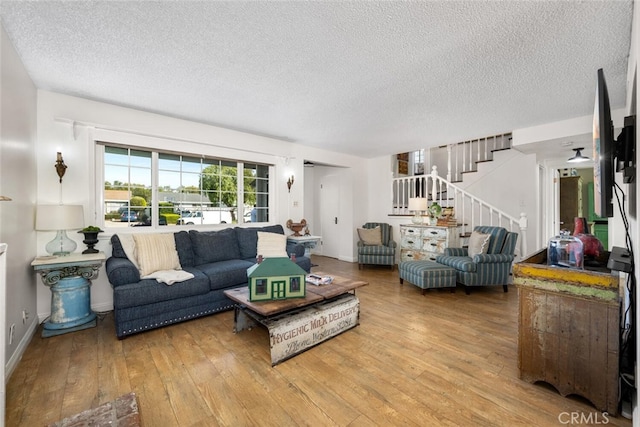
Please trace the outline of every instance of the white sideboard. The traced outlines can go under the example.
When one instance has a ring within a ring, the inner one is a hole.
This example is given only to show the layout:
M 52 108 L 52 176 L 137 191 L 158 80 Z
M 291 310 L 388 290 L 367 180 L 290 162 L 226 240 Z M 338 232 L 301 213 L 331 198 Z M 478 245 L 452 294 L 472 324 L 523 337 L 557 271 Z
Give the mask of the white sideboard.
M 430 225 L 415 225 L 400 225 L 400 232 L 401 240 L 400 244 L 401 254 L 401 261 L 422 260 L 430 260 L 435 261 L 437 256 L 444 253 L 444 249 L 448 247 L 459 247 L 459 241 L 457 227 L 450 227 Z

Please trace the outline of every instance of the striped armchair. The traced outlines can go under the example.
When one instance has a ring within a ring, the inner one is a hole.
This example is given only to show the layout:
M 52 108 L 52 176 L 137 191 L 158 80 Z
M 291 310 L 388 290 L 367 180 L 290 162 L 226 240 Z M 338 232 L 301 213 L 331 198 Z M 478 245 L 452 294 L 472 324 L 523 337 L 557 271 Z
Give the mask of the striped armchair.
M 371 229 L 378 227 L 381 229 L 382 245 L 378 246 L 367 245 L 360 239 L 357 246 L 358 250 L 358 265 L 360 270 L 365 264 L 380 265 L 390 265 L 394 271 L 395 265 L 396 242 L 392 239 L 392 225 L 385 223 L 377 223 L 369 222 L 364 224 L 362 228 Z
M 466 286 L 465 290 L 468 295 L 471 286 L 482 286 L 503 285 L 504 293 L 508 291 L 508 284 L 512 263 L 514 259 L 515 250 L 518 234 L 513 232 L 508 232 L 505 228 L 489 226 L 476 226 L 473 231 L 490 234 L 489 246 L 486 254 L 478 254 L 472 258 L 468 256 L 467 248 L 446 248 L 444 254 L 437 257 L 436 262 L 456 269 L 456 281 Z

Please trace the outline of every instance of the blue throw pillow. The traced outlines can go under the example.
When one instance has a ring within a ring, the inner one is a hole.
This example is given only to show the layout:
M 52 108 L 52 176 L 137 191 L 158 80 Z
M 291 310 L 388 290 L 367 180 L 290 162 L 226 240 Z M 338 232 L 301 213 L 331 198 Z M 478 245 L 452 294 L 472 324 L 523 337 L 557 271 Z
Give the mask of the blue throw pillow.
M 188 267 L 192 267 L 196 265 L 195 260 L 195 256 L 191 239 L 189 233 L 186 231 L 181 231 L 174 234 L 176 248 L 180 262 L 182 268 Z
M 194 230 L 189 231 L 195 257 L 195 265 L 199 265 L 221 261 L 236 259 L 240 259 L 241 256 L 234 228 L 229 228 L 220 231 L 202 232 Z

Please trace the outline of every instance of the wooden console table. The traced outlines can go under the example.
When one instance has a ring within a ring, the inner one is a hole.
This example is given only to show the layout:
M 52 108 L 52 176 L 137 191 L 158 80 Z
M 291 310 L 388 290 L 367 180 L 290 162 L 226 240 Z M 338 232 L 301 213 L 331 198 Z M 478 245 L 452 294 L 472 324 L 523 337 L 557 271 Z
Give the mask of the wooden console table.
M 621 314 L 619 274 L 603 268 L 591 271 L 546 266 L 546 249 L 519 263 L 514 264 L 513 271 L 514 283 L 519 289 L 519 322 L 518 363 L 521 379 L 529 382 L 544 381 L 554 386 L 562 395 L 577 394 L 589 400 L 599 410 L 616 416 L 618 405 L 619 348 Z

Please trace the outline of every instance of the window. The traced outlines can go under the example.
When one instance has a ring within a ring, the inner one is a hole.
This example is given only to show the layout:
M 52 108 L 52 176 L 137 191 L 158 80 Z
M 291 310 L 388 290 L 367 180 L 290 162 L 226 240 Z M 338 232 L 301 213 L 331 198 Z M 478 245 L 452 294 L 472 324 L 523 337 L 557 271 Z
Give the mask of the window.
M 104 144 L 104 217 L 107 226 L 122 227 L 131 226 L 191 225 L 260 222 L 269 222 L 269 171 L 272 166 L 254 163 L 245 163 L 233 160 L 199 157 L 189 154 L 170 153 L 108 145 Z M 154 208 L 159 213 L 154 215 Z
M 290 280 L 290 292 L 298 292 L 301 290 L 300 283 L 300 278 L 298 277 L 291 277 Z
M 255 286 L 255 291 L 256 295 L 263 295 L 267 294 L 267 279 L 256 279 Z
M 413 152 L 413 166 L 414 170 L 413 174 L 416 175 L 420 175 L 424 174 L 425 165 L 424 162 L 424 150 L 422 149 Z

